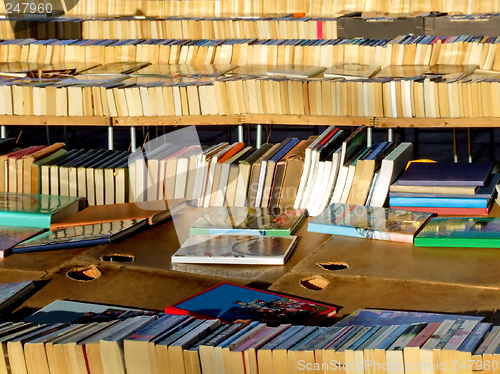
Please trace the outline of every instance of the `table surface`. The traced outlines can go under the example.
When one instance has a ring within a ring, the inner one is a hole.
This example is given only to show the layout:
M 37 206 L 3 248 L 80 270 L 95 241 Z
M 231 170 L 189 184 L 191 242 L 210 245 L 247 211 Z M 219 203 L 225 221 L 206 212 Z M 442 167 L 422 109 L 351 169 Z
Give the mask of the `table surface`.
M 307 232 L 307 223 L 310 218 L 304 220 L 295 234 L 298 238 L 298 244 L 293 255 L 284 266 L 219 265 L 200 265 L 172 264 L 170 259 L 189 235 L 189 226 L 207 209 L 187 207 L 171 220 L 150 228 L 122 242 L 87 248 L 62 250 L 12 255 L 0 261 L 0 283 L 4 283 L 31 279 L 48 281 L 40 283 L 39 290 L 17 308 L 17 312 L 22 313 L 43 307 L 56 299 L 84 301 L 158 310 L 206 289 L 221 282 L 229 282 L 266 289 L 285 275 L 301 269 L 303 259 L 329 239 L 330 235 Z M 85 268 L 95 264 L 101 273 L 100 278 L 90 281 L 75 280 L 68 277 L 67 272 L 77 268 Z M 102 259 L 106 255 L 124 255 L 133 256 L 134 262 L 107 262 Z M 362 305 L 362 291 L 357 297 L 355 287 L 351 284 L 349 288 L 349 304 L 354 299 L 356 305 Z M 397 249 L 419 251 L 410 244 L 398 243 L 386 243 L 392 252 Z M 364 239 L 351 239 L 338 242 L 361 247 L 370 244 Z M 491 273 L 482 281 L 484 286 L 495 287 Z M 495 204 L 491 216 L 500 216 L 500 208 Z M 443 256 L 454 256 L 451 250 L 441 251 Z M 384 247 L 384 242 L 373 240 L 375 246 Z M 324 297 L 315 297 L 314 292 L 310 298 L 316 298 L 328 303 Z M 294 291 L 290 288 L 289 293 L 300 295 L 300 290 Z M 335 299 L 335 304 L 344 306 L 342 300 Z M 493 262 L 495 258 L 489 250 L 490 258 Z M 358 282 L 359 287 L 365 287 L 362 282 Z M 458 249 L 455 251 L 467 251 L 467 249 Z M 345 253 L 348 248 L 341 248 Z M 362 277 L 367 274 L 356 274 Z M 376 269 L 371 268 L 375 274 Z

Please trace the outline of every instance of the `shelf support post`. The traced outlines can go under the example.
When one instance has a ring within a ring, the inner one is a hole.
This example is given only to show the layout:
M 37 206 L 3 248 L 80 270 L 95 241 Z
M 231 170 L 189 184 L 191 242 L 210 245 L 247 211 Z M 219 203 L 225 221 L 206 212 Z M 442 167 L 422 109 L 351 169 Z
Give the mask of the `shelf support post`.
M 238 142 L 244 142 L 244 128 L 242 124 L 238 124 Z
M 108 149 L 110 150 L 114 150 L 114 130 L 112 126 L 108 126 Z
M 388 131 L 388 140 L 389 142 L 393 142 L 394 135 L 394 131 L 393 128 L 389 128 Z
M 6 138 L 7 136 L 7 127 L 4 125 L 2 125 L 0 129 L 1 133 L 1 135 L 0 133 L 1 138 Z
M 372 145 L 373 139 L 373 128 L 371 127 L 367 127 L 367 147 L 370 147 Z
M 262 125 L 260 124 L 258 124 L 256 130 L 256 148 L 259 149 L 262 145 Z
M 136 128 L 135 126 L 131 126 L 130 130 L 131 142 L 131 152 L 132 152 L 137 148 L 136 141 Z
M 453 144 L 454 162 L 456 163 L 458 162 L 457 147 L 457 145 L 456 128 L 453 128 Z

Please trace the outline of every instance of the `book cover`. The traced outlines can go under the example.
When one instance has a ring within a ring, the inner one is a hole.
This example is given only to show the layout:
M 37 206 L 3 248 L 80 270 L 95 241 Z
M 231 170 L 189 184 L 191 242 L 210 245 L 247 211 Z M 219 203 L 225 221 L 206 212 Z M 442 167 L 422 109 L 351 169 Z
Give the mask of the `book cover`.
M 325 77 L 332 78 L 356 79 L 365 78 L 370 78 L 378 72 L 380 71 L 380 66 L 361 63 L 337 62 L 329 68 L 323 73 Z
M 147 220 L 128 220 L 71 227 L 66 228 L 54 231 L 48 231 L 32 238 L 17 245 L 12 249 L 12 253 L 21 253 L 65 249 L 76 247 L 83 247 L 114 242 L 125 238 L 147 225 Z
M 442 163 L 412 163 L 401 176 L 398 181 L 398 185 L 434 186 L 468 186 L 473 187 L 480 186 L 484 186 L 486 181 L 492 170 L 492 163 L 486 162 L 467 163 L 463 162 L 457 163 L 444 162 Z
M 32 227 L 49 228 L 51 223 L 65 218 L 78 212 L 80 198 L 76 197 L 49 195 L 26 194 L 18 193 L 0 192 L 0 218 L 3 224 L 9 226 L 17 226 Z
M 190 235 L 203 235 L 218 234 L 241 235 L 254 235 L 287 236 L 292 235 L 296 230 L 298 226 L 306 215 L 306 209 L 290 209 L 288 210 L 276 208 L 274 209 L 268 208 L 238 207 L 231 208 L 227 207 L 212 207 L 193 223 L 190 230 Z
M 432 219 L 420 233 L 415 238 L 415 246 L 448 247 L 482 247 L 495 248 L 500 245 L 500 218 L 490 217 L 437 217 Z
M 434 207 L 441 208 L 439 207 L 454 208 L 487 208 L 490 204 L 490 199 L 464 198 L 454 198 L 432 197 L 389 197 L 389 206 L 421 207 Z
M 433 215 L 429 213 L 408 211 L 374 207 L 345 204 L 332 204 L 319 215 L 309 222 L 308 231 L 336 235 L 350 236 L 355 237 L 413 243 L 413 237 Z
M 218 318 L 224 321 L 234 321 L 240 319 L 249 319 L 262 322 L 283 324 L 287 323 L 296 324 L 308 324 L 321 318 L 326 318 L 335 314 L 337 309 L 336 307 L 296 298 L 228 283 L 221 283 L 201 293 L 167 307 L 165 312 L 172 314 L 191 314 L 197 316 Z
M 438 207 L 410 207 L 392 206 L 391 209 L 406 210 L 410 210 L 416 212 L 426 212 L 440 215 L 463 216 L 487 216 L 489 213 L 492 205 L 491 203 L 488 207 L 484 208 L 460 208 Z
M 22 282 L 10 283 L 4 284 L 0 284 L 0 310 L 4 309 L 27 293 L 35 287 L 34 281 L 24 281 Z
M 11 249 L 18 244 L 42 232 L 44 230 L 41 228 L 30 228 L 24 227 L 4 226 L 0 226 L 0 258 L 5 258 L 11 253 Z
M 165 219 L 178 212 L 186 206 L 185 199 L 170 199 L 172 200 L 140 202 L 140 204 L 132 203 L 125 203 L 109 205 L 96 205 L 90 206 L 79 212 L 61 221 L 50 226 L 50 231 L 58 230 L 63 228 L 118 221 L 129 220 L 133 219 L 138 220 L 146 219 L 151 226 Z M 157 209 L 163 205 L 166 209 Z
M 296 237 L 281 237 L 242 235 L 192 235 L 188 239 L 172 257 L 172 263 L 228 264 L 274 265 L 283 265 L 292 254 L 296 244 Z
M 386 326 L 407 324 L 420 323 L 431 323 L 442 322 L 446 320 L 467 319 L 479 321 L 483 320 L 483 317 L 475 316 L 457 315 L 437 313 L 418 312 L 414 312 L 390 310 L 364 309 L 359 309 L 335 324 L 335 326 L 340 326 L 340 327 L 352 325 L 373 326 L 379 325 Z

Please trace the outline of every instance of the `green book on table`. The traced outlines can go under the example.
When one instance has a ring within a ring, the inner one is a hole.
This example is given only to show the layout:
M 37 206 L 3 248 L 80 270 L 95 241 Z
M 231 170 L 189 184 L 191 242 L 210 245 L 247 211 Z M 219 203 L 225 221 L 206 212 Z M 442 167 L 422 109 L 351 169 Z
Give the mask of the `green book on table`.
M 306 209 L 291 210 L 264 208 L 242 207 L 211 207 L 202 214 L 192 225 L 190 229 L 190 235 L 213 235 L 217 234 L 236 235 L 256 235 L 279 236 L 289 236 L 293 234 L 306 215 Z
M 76 197 L 48 195 L 0 192 L 0 221 L 6 226 L 34 227 L 41 228 L 49 228 L 51 224 L 77 213 L 79 209 L 80 198 Z
M 413 245 L 423 247 L 450 247 L 475 248 L 479 247 L 490 248 L 495 248 L 500 247 L 500 218 L 490 217 L 438 217 L 432 219 L 415 238 Z

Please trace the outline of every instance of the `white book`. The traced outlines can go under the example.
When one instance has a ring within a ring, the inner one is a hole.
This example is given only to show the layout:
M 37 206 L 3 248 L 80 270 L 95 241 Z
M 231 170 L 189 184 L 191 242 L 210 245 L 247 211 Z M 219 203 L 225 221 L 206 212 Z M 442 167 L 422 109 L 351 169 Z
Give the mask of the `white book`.
M 319 158 L 320 154 L 316 151 L 312 151 L 311 156 L 311 163 L 310 170 L 305 190 L 300 206 L 301 210 L 306 208 L 311 197 L 312 191 L 314 187 L 314 183 L 316 179 L 318 171 L 319 163 Z
M 340 153 L 336 151 L 333 155 L 331 163 L 332 163 L 330 175 L 327 186 L 321 204 L 317 210 L 320 214 L 327 207 L 332 197 L 337 180 L 339 172 L 340 162 Z
M 324 179 L 328 179 L 331 165 L 331 162 L 328 166 L 328 170 L 327 167 L 326 162 L 322 161 L 318 163 L 315 181 L 314 182 L 314 186 L 311 192 L 311 196 L 306 207 L 311 215 L 315 215 L 314 207 L 318 204 L 318 200 L 321 200 L 322 196 L 320 192 L 326 183 Z
M 402 143 L 387 156 L 386 156 L 382 162 L 377 182 L 370 205 L 376 207 L 383 207 L 387 198 L 390 186 L 393 183 L 399 178 L 405 169 L 413 154 L 413 147 L 412 143 L 407 142 Z
M 350 165 L 348 169 L 348 172 L 345 184 L 344 189 L 341 196 L 340 203 L 346 204 L 352 185 L 356 168 L 354 165 Z

